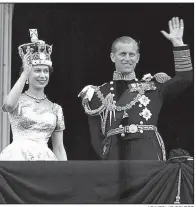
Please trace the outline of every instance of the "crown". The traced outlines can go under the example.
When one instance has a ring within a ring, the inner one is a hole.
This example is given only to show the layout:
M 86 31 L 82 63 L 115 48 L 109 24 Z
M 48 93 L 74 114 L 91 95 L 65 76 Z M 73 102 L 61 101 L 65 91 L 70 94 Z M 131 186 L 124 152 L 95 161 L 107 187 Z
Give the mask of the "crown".
M 30 61 L 32 65 L 43 65 L 52 66 L 51 56 L 52 50 L 52 45 L 45 44 L 45 41 L 41 40 L 38 39 L 38 34 L 37 29 L 29 29 L 30 33 L 31 41 L 31 43 L 29 43 L 23 44 L 18 47 L 19 54 L 23 61 L 23 59 L 24 55 L 28 55 L 27 56 Z

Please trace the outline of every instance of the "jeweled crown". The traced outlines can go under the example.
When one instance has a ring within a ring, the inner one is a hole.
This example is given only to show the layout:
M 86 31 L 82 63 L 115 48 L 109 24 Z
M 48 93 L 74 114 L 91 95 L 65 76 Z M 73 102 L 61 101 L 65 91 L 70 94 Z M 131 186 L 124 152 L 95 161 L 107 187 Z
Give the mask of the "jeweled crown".
M 31 43 L 29 43 L 23 44 L 18 47 L 19 54 L 22 59 L 23 59 L 24 55 L 27 55 L 32 65 L 43 65 L 52 66 L 51 56 L 52 50 L 52 44 L 51 46 L 45 43 L 45 41 L 41 40 L 38 39 L 38 34 L 37 29 L 29 29 L 31 39 Z

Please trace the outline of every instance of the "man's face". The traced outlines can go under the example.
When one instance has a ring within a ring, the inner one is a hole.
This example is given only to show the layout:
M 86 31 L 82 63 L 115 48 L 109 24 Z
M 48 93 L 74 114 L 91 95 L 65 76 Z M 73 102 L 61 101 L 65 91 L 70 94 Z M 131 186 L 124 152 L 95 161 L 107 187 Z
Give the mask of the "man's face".
M 115 53 L 111 53 L 111 60 L 115 63 L 116 71 L 123 73 L 127 73 L 134 72 L 136 65 L 139 61 L 140 56 L 138 52 L 138 48 L 136 44 L 134 42 L 128 43 L 124 43 L 118 42 L 116 45 L 116 51 Z

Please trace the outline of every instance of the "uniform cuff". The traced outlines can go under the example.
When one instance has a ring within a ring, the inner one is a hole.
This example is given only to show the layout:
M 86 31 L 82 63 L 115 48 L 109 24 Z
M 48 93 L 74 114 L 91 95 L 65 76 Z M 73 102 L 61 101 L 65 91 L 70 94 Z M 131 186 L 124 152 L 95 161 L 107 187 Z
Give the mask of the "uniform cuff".
M 189 50 L 189 45 L 188 44 L 184 44 L 186 45 L 175 47 L 173 47 L 173 51 L 180 51 L 185 50 Z
M 187 44 L 186 46 L 182 46 L 173 48 L 174 57 L 175 67 L 175 71 L 181 72 L 188 71 L 192 70 L 192 65 L 190 53 L 189 47 Z

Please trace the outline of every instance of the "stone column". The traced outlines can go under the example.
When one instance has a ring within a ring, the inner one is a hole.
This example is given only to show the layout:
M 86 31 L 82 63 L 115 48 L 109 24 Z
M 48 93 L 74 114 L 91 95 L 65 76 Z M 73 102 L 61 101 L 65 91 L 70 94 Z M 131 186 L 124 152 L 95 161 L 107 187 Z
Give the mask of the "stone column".
M 3 103 L 3 101 L 5 97 L 9 92 L 11 87 L 11 53 L 12 33 L 12 18 L 14 6 L 14 4 L 10 3 L 6 3 L 4 4 L 0 4 L 0 153 L 10 142 L 10 124 L 8 118 L 8 114 L 3 112 L 2 113 L 1 107 Z

